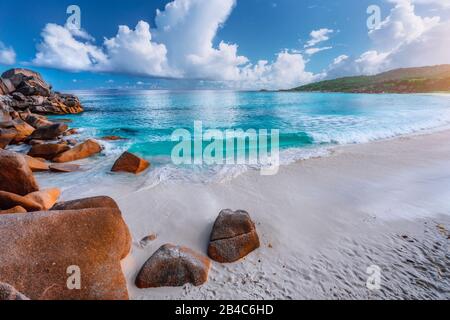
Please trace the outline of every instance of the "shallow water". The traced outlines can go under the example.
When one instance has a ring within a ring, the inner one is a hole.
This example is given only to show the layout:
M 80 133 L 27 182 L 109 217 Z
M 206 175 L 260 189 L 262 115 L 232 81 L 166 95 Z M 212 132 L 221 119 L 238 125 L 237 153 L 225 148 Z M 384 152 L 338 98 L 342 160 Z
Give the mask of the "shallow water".
M 48 177 L 53 184 L 59 178 L 58 185 L 68 185 L 81 178 L 90 181 L 106 176 L 115 159 L 125 150 L 129 150 L 151 160 L 154 169 L 144 174 L 135 184 L 140 187 L 150 187 L 165 180 L 212 181 L 221 181 L 229 179 L 247 170 L 248 166 L 189 166 L 177 167 L 172 164 L 170 158 L 171 150 L 177 142 L 170 141 L 174 130 L 183 128 L 193 132 L 194 121 L 202 121 L 204 129 L 256 129 L 280 129 L 281 164 L 287 164 L 299 159 L 327 155 L 326 148 L 337 144 L 362 143 L 444 126 L 450 124 L 450 95 L 375 95 L 353 94 L 290 93 L 213 91 L 74 91 L 80 98 L 87 111 L 80 115 L 62 116 L 72 120 L 71 127 L 81 128 L 79 139 L 117 135 L 128 139 L 123 141 L 104 142 L 105 148 L 103 155 L 81 162 L 84 166 L 85 173 L 65 175 L 62 179 L 58 177 Z

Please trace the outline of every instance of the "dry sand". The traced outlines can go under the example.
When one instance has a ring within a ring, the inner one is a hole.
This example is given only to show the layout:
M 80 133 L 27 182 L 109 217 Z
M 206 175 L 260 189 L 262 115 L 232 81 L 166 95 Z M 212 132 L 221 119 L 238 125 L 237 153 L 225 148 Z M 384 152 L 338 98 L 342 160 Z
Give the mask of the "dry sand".
M 449 232 L 450 224 L 450 131 L 445 131 L 365 144 L 337 147 L 329 157 L 306 160 L 282 168 L 277 176 L 262 177 L 257 171 L 248 172 L 228 182 L 207 185 L 162 183 L 154 188 L 138 191 L 128 186 L 98 188 L 95 193 L 112 196 L 118 201 L 135 241 L 131 255 L 123 262 L 131 297 L 137 299 L 315 299 L 450 298 Z M 134 278 L 142 265 L 162 244 L 171 243 L 188 246 L 205 254 L 212 225 L 219 212 L 226 208 L 247 210 L 256 222 L 262 245 L 260 249 L 238 263 L 226 265 L 214 264 L 207 284 L 196 288 L 192 287 L 139 290 L 134 285 Z M 370 291 L 366 286 L 366 268 L 374 264 L 381 268 L 381 290 Z M 139 245 L 139 239 L 155 233 L 158 238 L 143 249 Z M 78 196 L 93 196 L 80 192 Z

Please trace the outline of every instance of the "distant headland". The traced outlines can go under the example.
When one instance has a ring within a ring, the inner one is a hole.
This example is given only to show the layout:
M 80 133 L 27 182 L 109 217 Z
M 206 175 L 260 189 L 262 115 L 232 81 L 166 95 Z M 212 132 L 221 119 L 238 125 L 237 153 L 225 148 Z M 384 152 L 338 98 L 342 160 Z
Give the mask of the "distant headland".
M 331 92 L 354 93 L 425 93 L 450 92 L 450 65 L 438 65 L 425 67 L 397 69 L 371 76 L 359 76 L 347 77 L 323 81 L 310 84 L 283 91 L 292 92 Z

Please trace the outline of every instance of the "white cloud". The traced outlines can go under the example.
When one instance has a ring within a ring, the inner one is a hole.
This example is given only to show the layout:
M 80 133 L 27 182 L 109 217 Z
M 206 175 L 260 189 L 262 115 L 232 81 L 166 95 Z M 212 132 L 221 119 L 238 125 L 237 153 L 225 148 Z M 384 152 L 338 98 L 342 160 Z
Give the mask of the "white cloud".
M 134 30 L 126 26 L 120 26 L 116 36 L 105 40 L 101 46 L 95 45 L 94 40 L 87 32 L 74 30 L 54 24 L 48 24 L 42 32 L 42 40 L 37 47 L 38 51 L 33 62 L 36 65 L 75 71 L 97 71 L 163 77 L 201 79 L 219 81 L 232 81 L 243 87 L 285 88 L 306 83 L 315 76 L 305 70 L 306 63 L 301 53 L 280 52 L 274 62 L 260 61 L 252 65 L 246 57 L 238 55 L 238 45 L 221 42 L 216 48 L 212 43 L 219 29 L 223 26 L 236 4 L 236 0 L 174 0 L 166 5 L 163 11 L 157 11 L 155 20 L 156 28 L 151 29 L 147 22 L 140 21 Z M 328 31 L 321 35 L 313 33 L 317 40 L 326 38 Z
M 450 8 L 450 1 L 446 0 L 412 0 L 412 3 L 422 5 L 436 5 L 442 8 Z
M 16 54 L 13 48 L 5 46 L 1 41 L 0 43 L 0 64 L 9 65 L 11 65 L 15 63 L 16 61 Z
M 354 59 L 346 59 L 339 63 L 330 65 L 328 72 L 328 77 L 359 74 L 375 74 L 392 69 L 404 67 L 415 67 L 450 63 L 450 21 L 443 21 L 440 16 L 424 17 L 418 15 L 415 10 L 414 3 L 445 5 L 445 1 L 405 0 L 390 0 L 394 5 L 389 15 L 378 28 L 370 32 L 369 35 L 373 42 L 373 48 Z
M 322 42 L 329 40 L 330 36 L 334 31 L 334 30 L 326 28 L 320 28 L 322 29 L 314 30 L 310 33 L 311 39 L 306 43 L 304 47 L 307 48 L 312 47 Z
M 167 60 L 167 50 L 165 45 L 152 42 L 152 36 L 149 24 L 141 20 L 133 31 L 128 26 L 120 26 L 117 35 L 110 39 L 105 39 L 104 44 L 107 59 L 99 65 L 99 69 L 105 71 L 109 71 L 134 74 L 139 75 L 166 76 L 173 76 L 174 74 L 169 68 Z
M 183 77 L 202 78 L 216 80 L 236 80 L 239 76 L 239 67 L 247 63 L 248 59 L 237 54 L 238 45 L 221 42 L 218 48 L 213 48 L 213 41 L 219 28 L 225 23 L 236 4 L 236 0 L 176 0 L 166 5 L 164 11 L 158 11 L 155 20 L 156 25 L 155 34 L 155 41 L 165 44 L 168 51 L 168 59 L 172 67 Z
M 65 70 L 80 71 L 87 71 L 95 69 L 107 61 L 107 57 L 104 52 L 89 41 L 79 39 L 73 31 L 61 26 L 54 24 L 47 24 L 41 34 L 43 41 L 37 45 L 38 52 L 33 62 L 36 66 L 54 67 Z
M 255 65 L 244 68 L 241 78 L 243 87 L 260 88 L 283 89 L 287 89 L 321 79 L 323 75 L 315 75 L 312 73 L 305 70 L 306 66 L 306 62 L 301 54 L 297 53 L 290 53 L 286 51 L 278 53 L 275 61 L 271 64 L 266 61 L 260 61 Z
M 309 55 L 313 55 L 322 51 L 324 51 L 332 49 L 332 47 L 330 46 L 326 47 L 310 48 L 306 48 L 305 53 Z

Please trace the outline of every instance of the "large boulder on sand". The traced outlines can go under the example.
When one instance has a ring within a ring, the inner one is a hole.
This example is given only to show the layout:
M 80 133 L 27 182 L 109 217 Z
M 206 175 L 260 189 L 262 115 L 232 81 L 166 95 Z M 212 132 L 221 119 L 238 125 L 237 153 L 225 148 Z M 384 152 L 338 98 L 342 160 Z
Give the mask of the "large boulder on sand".
M 89 139 L 84 142 L 67 151 L 60 154 L 53 159 L 54 162 L 61 163 L 69 162 L 87 158 L 93 155 L 101 152 L 102 148 L 100 144 L 94 140 Z
M 24 196 L 32 192 L 38 191 L 39 188 L 34 176 L 23 156 L 17 153 L 0 149 L 0 190 L 9 192 Z
M 51 160 L 61 153 L 62 153 L 71 149 L 70 148 L 67 144 L 63 143 L 50 143 L 46 144 L 37 144 L 32 146 L 28 153 L 28 156 L 46 159 L 47 160 Z
M 29 298 L 24 295 L 16 290 L 15 288 L 5 283 L 0 282 L 0 301 L 12 301 L 29 300 Z
M 247 212 L 241 211 L 223 210 L 215 222 L 211 235 L 208 250 L 208 254 L 210 258 L 218 262 L 225 263 L 229 263 L 234 262 L 244 257 L 253 251 L 260 247 L 260 241 L 254 223 Z
M 109 300 L 128 299 L 127 285 L 121 267 L 120 260 L 129 253 L 131 240 L 128 229 L 122 218 L 119 210 L 108 208 L 97 208 L 80 210 L 38 212 L 16 215 L 0 215 L 0 279 L 9 284 L 33 300 Z M 80 289 L 74 289 L 67 284 L 76 284 L 78 275 L 80 279 Z
M 149 260 L 144 264 L 137 277 L 135 283 L 138 288 L 174 287 L 182 286 L 188 283 L 198 286 L 201 285 L 207 281 L 211 263 L 209 259 L 199 254 L 188 248 L 168 244 L 163 246 L 151 256 Z
M 35 95 L 49 97 L 51 92 L 51 87 L 45 82 L 39 73 L 29 70 L 16 68 L 18 69 L 12 69 L 7 71 L 2 74 L 1 78 L 9 80 L 14 87 L 16 92 L 19 92 L 26 96 L 33 96 Z
M 63 134 L 68 128 L 67 124 L 63 123 L 56 123 L 48 126 L 40 127 L 34 131 L 32 135 L 28 138 L 31 140 L 31 139 L 42 140 L 53 140 L 57 138 Z
M 149 162 L 145 160 L 140 158 L 133 154 L 128 152 L 124 152 L 118 160 L 116 161 L 111 170 L 113 172 L 126 172 L 131 173 L 138 174 L 144 171 L 150 166 Z
M 118 205 L 112 198 L 105 196 L 96 196 L 98 197 L 93 197 L 62 202 L 55 204 L 52 210 L 77 210 L 91 208 L 108 208 L 119 209 Z

